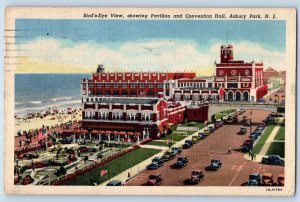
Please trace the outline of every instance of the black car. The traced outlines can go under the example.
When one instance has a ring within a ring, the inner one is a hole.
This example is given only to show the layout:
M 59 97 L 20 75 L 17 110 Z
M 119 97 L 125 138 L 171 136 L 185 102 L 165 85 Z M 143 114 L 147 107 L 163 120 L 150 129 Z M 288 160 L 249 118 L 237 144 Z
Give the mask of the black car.
M 261 183 L 261 176 L 257 173 L 253 173 L 249 175 L 249 179 L 247 183 L 247 186 L 259 186 Z
M 250 152 L 249 151 L 251 147 L 248 145 L 242 145 L 240 149 L 241 152 L 244 153 Z
M 263 157 L 261 163 L 264 164 L 279 165 L 280 165 L 284 166 L 285 164 L 285 160 L 278 155 L 269 155 L 271 156 Z
M 238 134 L 243 135 L 245 135 L 247 133 L 247 129 L 245 128 L 241 128 L 239 132 L 238 133 Z
M 147 166 L 147 169 L 150 170 L 158 169 L 160 167 L 164 164 L 164 161 L 162 157 L 155 157 L 152 161 L 152 163 Z
M 179 158 L 178 156 L 177 162 L 176 162 L 170 167 L 175 168 L 182 168 L 187 165 L 188 161 L 188 158 L 185 156 L 180 156 Z
M 206 138 L 208 136 L 206 135 L 208 134 L 202 132 L 198 133 L 199 140 L 200 138 L 201 140 Z
M 187 163 L 189 162 L 189 161 L 187 156 L 182 156 L 178 157 L 177 161 L 183 161 Z
M 191 144 L 186 143 L 182 145 L 183 150 L 184 149 L 188 149 L 191 148 Z
M 194 144 L 192 140 L 185 140 L 185 143 L 190 144 L 192 147 L 193 145 Z
M 106 186 L 124 186 L 124 183 L 121 181 L 117 180 L 113 180 L 109 182 Z
M 166 151 L 162 157 L 163 161 L 166 162 L 170 160 L 175 158 L 176 155 L 172 152 L 167 151 L 167 153 Z
M 182 150 L 178 147 L 172 147 L 171 149 L 174 154 L 177 155 L 181 154 Z
M 210 168 L 212 170 L 217 170 L 222 166 L 222 162 L 218 159 L 213 159 L 212 161 L 211 159 Z

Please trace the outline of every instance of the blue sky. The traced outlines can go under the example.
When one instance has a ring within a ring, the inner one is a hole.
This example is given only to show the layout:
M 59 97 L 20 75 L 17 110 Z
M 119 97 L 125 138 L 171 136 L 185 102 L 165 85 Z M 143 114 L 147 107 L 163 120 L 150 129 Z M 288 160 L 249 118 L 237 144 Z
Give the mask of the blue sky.
M 184 39 L 192 39 L 197 41 L 199 45 L 211 43 L 216 40 L 226 43 L 228 38 L 229 43 L 246 40 L 258 43 L 267 48 L 271 48 L 282 51 L 285 51 L 285 21 L 228 21 L 193 21 L 155 20 L 122 20 L 124 21 L 116 20 L 47 20 L 25 19 L 18 19 L 16 22 L 16 29 L 19 29 L 18 35 L 26 37 L 17 38 L 24 41 L 33 39 L 40 36 L 45 36 L 48 32 L 50 37 L 61 38 L 65 37 L 77 41 L 93 40 L 100 43 L 107 42 L 125 42 L 130 41 L 156 38 L 161 39 L 177 38 Z
M 214 62 L 219 60 L 219 46 L 228 42 L 234 46 L 236 58 L 248 61 L 255 60 L 277 69 L 283 69 L 285 65 L 285 21 L 274 21 L 270 20 L 250 21 L 246 20 L 234 21 L 225 21 L 211 20 L 207 21 L 195 20 L 79 20 L 32 19 L 16 19 L 16 28 L 17 42 L 20 43 L 19 48 L 30 50 L 23 54 L 32 63 L 43 68 L 47 64 L 53 67 L 59 63 L 69 67 L 90 69 L 101 63 L 112 70 L 135 70 L 146 69 L 156 70 L 165 69 L 169 71 L 192 70 L 208 69 L 212 70 Z

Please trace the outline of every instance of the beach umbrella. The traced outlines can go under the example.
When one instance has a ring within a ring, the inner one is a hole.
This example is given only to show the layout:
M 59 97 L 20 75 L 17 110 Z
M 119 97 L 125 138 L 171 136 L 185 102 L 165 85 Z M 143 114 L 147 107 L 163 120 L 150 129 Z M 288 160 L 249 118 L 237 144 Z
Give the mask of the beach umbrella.
M 120 135 L 126 135 L 126 132 L 124 131 L 119 132 Z
M 80 130 L 81 133 L 88 133 L 88 131 L 83 129 L 84 130 Z
M 134 133 L 132 132 L 127 132 L 127 135 L 134 135 Z
M 114 131 L 113 130 L 112 134 L 116 135 L 120 133 L 118 131 Z
M 109 131 L 105 131 L 105 134 L 111 134 L 113 132 Z
M 80 133 L 82 131 L 80 130 L 76 129 L 78 130 L 74 130 L 74 133 Z
M 92 130 L 91 133 L 94 134 L 98 134 L 100 132 L 97 130 Z
M 141 133 L 139 132 L 135 132 L 135 135 L 141 135 Z
M 103 134 L 105 134 L 105 131 L 101 130 L 99 130 L 98 133 Z

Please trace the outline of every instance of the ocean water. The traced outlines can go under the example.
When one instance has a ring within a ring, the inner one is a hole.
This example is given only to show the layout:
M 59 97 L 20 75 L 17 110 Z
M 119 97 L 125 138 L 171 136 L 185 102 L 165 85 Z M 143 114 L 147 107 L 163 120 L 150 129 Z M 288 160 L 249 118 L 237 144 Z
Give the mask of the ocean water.
M 79 107 L 81 102 L 80 87 L 80 78 L 90 78 L 92 74 L 15 74 L 15 114 L 22 115 L 33 112 L 39 112 L 44 111 L 50 108 L 59 109 L 64 109 L 70 107 Z

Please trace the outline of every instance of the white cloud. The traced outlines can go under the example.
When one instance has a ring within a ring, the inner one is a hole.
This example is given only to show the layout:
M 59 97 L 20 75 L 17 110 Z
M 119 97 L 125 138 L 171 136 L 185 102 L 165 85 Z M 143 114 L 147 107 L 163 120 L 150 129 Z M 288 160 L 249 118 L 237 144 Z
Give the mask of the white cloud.
M 204 50 L 197 46 L 195 41 L 178 39 L 162 40 L 155 39 L 143 41 L 132 41 L 124 43 L 97 43 L 93 41 L 79 42 L 75 43 L 74 41 L 67 39 L 41 38 L 37 38 L 25 44 L 21 44 L 19 48 L 28 50 L 21 55 L 28 57 L 35 61 L 42 63 L 60 64 L 64 64 L 76 67 L 83 67 L 92 70 L 96 69 L 97 64 L 103 64 L 109 71 L 120 70 L 129 71 L 133 70 L 138 71 L 146 70 L 157 71 L 189 71 L 204 68 L 210 68 L 214 66 L 214 61 L 219 61 L 219 50 L 221 43 L 215 42 Z M 263 62 L 266 68 L 270 66 L 276 69 L 282 70 L 285 69 L 285 52 L 280 52 L 264 48 L 258 44 L 243 41 L 233 44 L 234 48 L 234 57 L 238 60 Z

